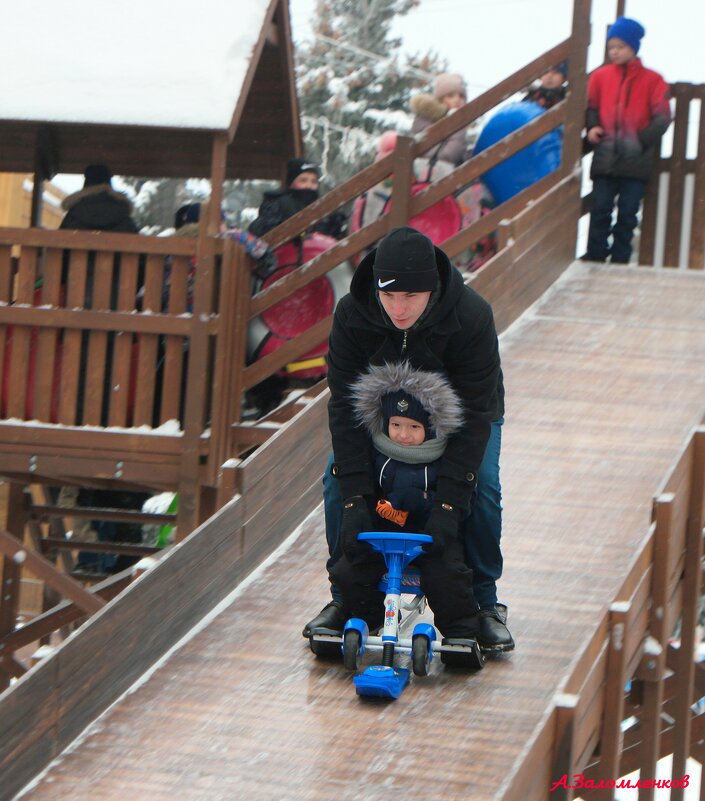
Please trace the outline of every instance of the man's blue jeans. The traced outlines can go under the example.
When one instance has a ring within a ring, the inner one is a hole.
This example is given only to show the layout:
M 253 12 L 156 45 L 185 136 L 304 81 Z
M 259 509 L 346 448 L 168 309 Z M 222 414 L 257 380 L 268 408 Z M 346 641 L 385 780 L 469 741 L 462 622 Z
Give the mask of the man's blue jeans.
M 605 261 L 609 254 L 612 263 L 628 263 L 631 257 L 633 232 L 636 226 L 639 208 L 645 192 L 646 183 L 639 179 L 610 176 L 600 176 L 593 179 L 592 201 L 586 257 L 595 261 Z M 617 217 L 613 227 L 611 222 L 616 199 Z M 611 247 L 608 241 L 611 232 L 612 238 Z
M 480 607 L 491 607 L 497 602 L 496 583 L 502 573 L 503 561 L 500 544 L 502 525 L 502 513 L 499 459 L 501 448 L 501 429 L 504 418 L 492 423 L 488 444 L 478 474 L 478 481 L 471 514 L 463 524 L 463 536 L 467 563 L 473 569 L 473 591 Z M 327 563 L 328 571 L 335 564 L 342 554 L 340 531 L 342 518 L 342 501 L 338 481 L 331 474 L 333 459 L 332 453 L 327 463 L 323 479 L 323 489 L 326 535 L 330 556 Z M 333 584 L 331 590 L 334 600 L 341 600 L 339 589 Z

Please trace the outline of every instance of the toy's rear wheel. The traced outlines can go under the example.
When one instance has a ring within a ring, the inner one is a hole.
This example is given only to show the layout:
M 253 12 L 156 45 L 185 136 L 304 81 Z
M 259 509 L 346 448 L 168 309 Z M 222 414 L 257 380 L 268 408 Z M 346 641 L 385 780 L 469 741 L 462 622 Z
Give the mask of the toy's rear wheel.
M 341 646 L 339 642 L 317 641 L 310 637 L 309 642 L 311 650 L 317 658 L 327 660 L 335 660 L 340 658 L 341 654 Z
M 345 633 L 344 637 L 343 652 L 343 660 L 345 668 L 351 671 L 357 671 L 359 663 L 359 659 L 361 654 L 361 636 L 359 631 L 355 629 L 348 629 Z
M 428 675 L 432 654 L 430 647 L 429 638 L 422 634 L 420 635 L 415 635 L 412 640 L 412 664 L 414 676 L 424 676 Z

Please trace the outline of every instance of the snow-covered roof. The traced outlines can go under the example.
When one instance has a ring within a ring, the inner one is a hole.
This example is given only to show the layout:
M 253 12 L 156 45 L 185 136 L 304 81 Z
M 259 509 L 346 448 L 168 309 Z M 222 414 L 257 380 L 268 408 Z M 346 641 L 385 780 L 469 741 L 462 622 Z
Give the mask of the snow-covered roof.
M 6 4 L 2 13 L 3 45 L 0 49 L 0 117 L 4 119 L 222 129 L 228 128 L 270 5 L 270 0 L 121 0 L 113 3 L 108 0 L 25 0 Z

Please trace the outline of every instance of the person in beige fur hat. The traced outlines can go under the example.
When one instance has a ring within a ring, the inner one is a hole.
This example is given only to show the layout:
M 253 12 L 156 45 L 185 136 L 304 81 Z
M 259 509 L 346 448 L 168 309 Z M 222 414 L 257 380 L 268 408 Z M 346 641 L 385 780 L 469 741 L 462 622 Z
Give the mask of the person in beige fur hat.
M 467 97 L 466 85 L 461 75 L 453 73 L 441 73 L 435 79 L 433 93 L 420 93 L 411 98 L 410 108 L 415 115 L 411 130 L 412 134 L 418 134 L 448 114 L 453 112 L 465 104 Z M 467 159 L 466 128 L 452 134 L 425 154 L 433 166 L 439 161 L 447 162 L 454 167 L 459 165 Z

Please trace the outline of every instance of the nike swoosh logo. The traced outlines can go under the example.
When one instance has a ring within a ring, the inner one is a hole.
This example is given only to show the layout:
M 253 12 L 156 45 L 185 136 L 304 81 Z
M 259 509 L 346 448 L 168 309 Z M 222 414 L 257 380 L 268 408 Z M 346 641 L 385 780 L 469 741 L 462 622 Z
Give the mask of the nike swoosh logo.
M 380 280 L 378 280 L 378 288 L 382 288 L 394 282 L 397 279 L 391 279 L 383 282 L 380 278 Z

